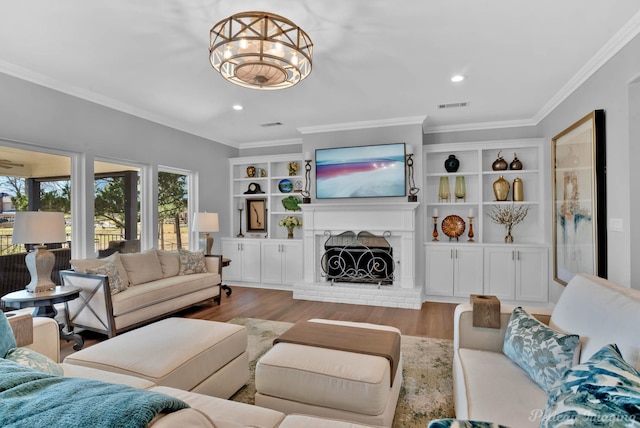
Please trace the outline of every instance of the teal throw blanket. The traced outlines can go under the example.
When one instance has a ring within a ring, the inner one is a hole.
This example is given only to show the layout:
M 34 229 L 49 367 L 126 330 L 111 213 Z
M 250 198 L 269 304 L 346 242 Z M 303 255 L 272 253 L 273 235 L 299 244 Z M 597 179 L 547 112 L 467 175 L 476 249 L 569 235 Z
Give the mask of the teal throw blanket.
M 8 360 L 0 359 L 0 419 L 2 427 L 7 428 L 102 427 L 106 428 L 119 427 L 144 427 L 160 412 L 167 413 L 190 407 L 185 403 L 167 395 L 123 385 L 78 378 L 67 378 L 43 373 Z

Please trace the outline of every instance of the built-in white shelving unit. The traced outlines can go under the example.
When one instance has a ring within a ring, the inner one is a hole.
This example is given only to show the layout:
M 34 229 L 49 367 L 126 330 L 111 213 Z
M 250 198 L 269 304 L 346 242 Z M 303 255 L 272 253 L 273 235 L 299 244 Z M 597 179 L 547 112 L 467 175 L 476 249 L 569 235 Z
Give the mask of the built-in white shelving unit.
M 425 295 L 441 300 L 449 297 L 467 299 L 469 294 L 493 294 L 509 301 L 547 302 L 548 296 L 548 260 L 549 246 L 546 240 L 546 231 L 544 180 L 545 166 L 541 139 L 514 140 L 428 145 L 424 147 L 425 233 L 426 274 Z M 529 207 L 527 218 L 513 229 L 514 243 L 505 243 L 506 227 L 493 222 L 488 215 L 495 205 L 523 204 Z M 442 221 L 449 215 L 457 215 L 464 220 L 464 233 L 456 239 L 451 239 L 442 231 Z M 496 201 L 492 185 L 501 176 L 511 184 L 508 201 Z M 523 164 L 522 170 L 510 170 L 494 171 L 491 166 L 500 154 L 509 165 L 516 156 Z M 524 201 L 513 202 L 513 183 L 517 177 L 523 181 Z M 450 200 L 442 200 L 439 195 L 441 177 L 448 177 Z M 464 198 L 455 198 L 456 177 L 464 177 L 466 193 Z M 460 163 L 457 171 L 449 173 L 445 168 L 445 161 L 453 154 Z M 437 242 L 433 238 L 435 209 L 439 215 L 436 222 Z M 470 224 L 469 216 L 473 217 L 473 238 L 469 238 Z

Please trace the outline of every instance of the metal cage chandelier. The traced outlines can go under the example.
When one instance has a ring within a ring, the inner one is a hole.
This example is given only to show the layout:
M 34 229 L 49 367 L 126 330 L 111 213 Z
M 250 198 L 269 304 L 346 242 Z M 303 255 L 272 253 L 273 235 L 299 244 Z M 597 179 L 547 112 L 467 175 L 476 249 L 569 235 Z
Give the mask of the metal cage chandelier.
M 312 52 L 313 44 L 307 33 L 286 18 L 266 12 L 251 11 L 235 14 L 215 24 L 210 31 L 210 63 L 224 78 L 233 83 L 247 88 L 267 90 L 274 90 L 288 88 L 300 82 L 310 74 L 312 67 Z

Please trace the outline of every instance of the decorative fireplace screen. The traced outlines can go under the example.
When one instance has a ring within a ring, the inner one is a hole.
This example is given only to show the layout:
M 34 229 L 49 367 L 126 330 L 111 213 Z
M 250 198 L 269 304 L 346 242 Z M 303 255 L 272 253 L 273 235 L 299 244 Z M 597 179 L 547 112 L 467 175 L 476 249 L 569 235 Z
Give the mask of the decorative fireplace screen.
M 388 231 L 379 236 L 366 231 L 356 233 L 352 231 L 344 232 L 338 235 L 332 235 L 328 230 L 324 235 L 328 237 L 324 245 L 324 253 L 321 259 L 321 266 L 324 271 L 323 275 L 331 282 L 342 282 L 369 283 L 381 285 L 392 285 L 394 278 L 394 271 L 393 248 L 386 239 L 392 235 Z

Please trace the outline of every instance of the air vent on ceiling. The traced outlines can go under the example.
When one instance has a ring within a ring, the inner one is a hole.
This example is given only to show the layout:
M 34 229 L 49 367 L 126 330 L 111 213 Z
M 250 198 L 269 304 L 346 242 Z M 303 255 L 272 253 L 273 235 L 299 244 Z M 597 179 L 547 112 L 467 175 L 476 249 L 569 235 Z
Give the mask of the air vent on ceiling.
M 266 123 L 259 125 L 262 127 L 271 127 L 284 125 L 280 122 L 272 122 L 270 123 Z
M 456 103 L 440 104 L 439 103 L 438 108 L 441 109 L 455 108 L 468 107 L 470 103 L 470 102 L 460 102 Z

